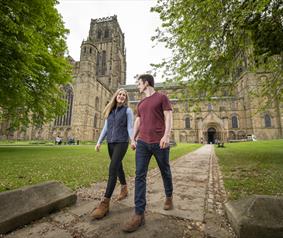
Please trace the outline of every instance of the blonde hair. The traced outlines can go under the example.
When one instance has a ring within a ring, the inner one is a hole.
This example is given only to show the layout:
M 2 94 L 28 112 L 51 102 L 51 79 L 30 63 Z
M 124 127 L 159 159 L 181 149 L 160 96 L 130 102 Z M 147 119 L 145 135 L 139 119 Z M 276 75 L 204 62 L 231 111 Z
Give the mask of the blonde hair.
M 110 101 L 106 106 L 103 112 L 104 117 L 107 118 L 108 118 L 109 115 L 112 110 L 112 109 L 116 107 L 117 103 L 116 99 L 118 95 L 121 91 L 124 91 L 126 95 L 126 99 L 125 100 L 124 105 L 127 105 L 128 103 L 128 92 L 123 88 L 121 88 L 117 90 L 112 97 Z

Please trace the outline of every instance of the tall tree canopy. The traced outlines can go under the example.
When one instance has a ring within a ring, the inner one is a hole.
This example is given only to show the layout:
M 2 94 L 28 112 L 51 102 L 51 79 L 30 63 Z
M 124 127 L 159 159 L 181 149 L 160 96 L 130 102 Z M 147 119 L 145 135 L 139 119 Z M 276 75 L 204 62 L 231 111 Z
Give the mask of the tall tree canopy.
M 1 82 L 0 87 L 0 119 L 9 122 L 11 128 L 16 128 L 22 125 L 26 126 L 30 123 L 37 124 L 41 124 L 53 118 L 64 111 L 65 107 L 59 86 L 65 84 L 71 80 L 71 68 L 69 63 L 64 56 L 67 49 L 66 44 L 66 35 L 68 31 L 64 26 L 61 16 L 55 7 L 58 2 L 57 0 L 11 0 L 13 1 L 0 0 L 0 78 Z
M 190 92 L 197 92 L 205 90 L 210 96 L 223 85 L 228 86 L 233 86 L 239 78 L 239 73 L 244 69 L 250 71 L 259 70 L 270 73 L 270 79 L 265 83 L 261 94 L 268 95 L 273 91 L 273 96 L 282 100 L 283 88 L 282 74 L 283 66 L 283 4 L 282 0 L 182 0 L 158 0 L 156 6 L 151 10 L 158 13 L 163 23 L 161 29 L 157 29 L 157 35 L 153 37 L 153 40 L 165 43 L 166 47 L 172 49 L 172 58 L 163 60 L 160 64 L 155 65 L 156 69 L 164 69 L 163 74 L 166 79 L 180 81 L 186 79 L 190 79 L 190 87 L 197 89 Z

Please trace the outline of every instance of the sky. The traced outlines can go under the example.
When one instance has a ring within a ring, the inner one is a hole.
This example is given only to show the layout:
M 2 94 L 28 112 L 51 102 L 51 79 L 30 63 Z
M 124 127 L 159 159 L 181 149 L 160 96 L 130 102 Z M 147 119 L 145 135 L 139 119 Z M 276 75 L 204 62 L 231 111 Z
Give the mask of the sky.
M 165 48 L 162 44 L 156 44 L 151 41 L 151 37 L 155 35 L 155 29 L 162 24 L 157 13 L 150 12 L 150 8 L 154 6 L 157 0 L 60 0 L 60 2 L 57 6 L 58 11 L 62 15 L 65 27 L 71 31 L 67 37 L 67 43 L 70 55 L 77 61 L 79 61 L 80 55 L 80 47 L 83 40 L 87 38 L 90 26 L 91 19 L 111 16 L 116 15 L 120 26 L 125 36 L 125 41 L 127 68 L 127 75 L 126 84 L 134 84 L 135 80 L 134 76 L 152 70 L 150 63 L 160 63 L 162 58 L 166 58 L 170 57 L 170 51 Z M 162 82 L 161 75 L 157 75 L 155 78 L 155 82 Z

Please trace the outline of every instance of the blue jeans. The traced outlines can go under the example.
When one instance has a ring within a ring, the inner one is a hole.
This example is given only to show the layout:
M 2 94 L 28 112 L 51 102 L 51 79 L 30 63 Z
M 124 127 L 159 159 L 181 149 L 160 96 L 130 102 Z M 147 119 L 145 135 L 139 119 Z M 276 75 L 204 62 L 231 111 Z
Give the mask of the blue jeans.
M 153 144 L 149 144 L 139 140 L 138 139 L 136 149 L 136 166 L 135 189 L 135 213 L 140 215 L 144 213 L 146 204 L 146 179 L 149 163 L 152 156 L 154 155 L 160 170 L 162 176 L 165 192 L 166 197 L 171 197 L 173 191 L 172 176 L 169 161 L 169 154 L 170 148 L 160 149 L 159 143 Z

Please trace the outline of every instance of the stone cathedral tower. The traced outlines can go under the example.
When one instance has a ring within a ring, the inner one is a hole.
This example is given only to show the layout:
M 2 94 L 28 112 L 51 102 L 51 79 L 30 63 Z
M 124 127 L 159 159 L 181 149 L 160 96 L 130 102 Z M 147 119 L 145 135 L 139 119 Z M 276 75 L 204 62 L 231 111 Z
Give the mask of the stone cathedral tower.
M 117 86 L 126 84 L 126 59 L 125 54 L 124 35 L 119 25 L 117 19 L 117 15 L 112 17 L 91 20 L 91 22 L 88 40 L 96 45 L 98 52 L 96 62 L 96 75 L 97 79 L 105 84 L 109 89 L 115 90 L 119 87 Z
M 124 41 L 124 36 L 118 23 L 117 16 L 107 17 L 108 18 L 92 19 L 91 22 L 88 38 L 82 42 L 81 46 L 80 61 L 74 63 L 74 82 L 73 86 L 74 92 L 74 97 L 72 122 L 69 130 L 64 130 L 63 136 L 67 137 L 71 135 L 80 140 L 96 140 L 103 125 L 103 120 L 102 111 L 109 100 L 118 87 L 126 83 L 126 59 Z

